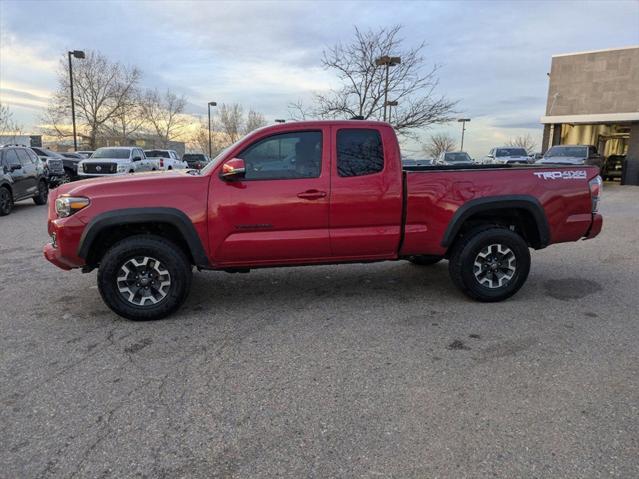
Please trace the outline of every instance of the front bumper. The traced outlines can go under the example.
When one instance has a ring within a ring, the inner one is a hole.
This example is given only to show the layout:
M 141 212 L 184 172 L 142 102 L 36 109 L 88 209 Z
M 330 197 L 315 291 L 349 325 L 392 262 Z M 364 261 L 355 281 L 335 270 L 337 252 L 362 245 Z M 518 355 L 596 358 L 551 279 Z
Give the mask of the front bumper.
M 48 219 L 48 232 L 53 241 L 44 246 L 43 251 L 44 257 L 54 265 L 64 270 L 68 270 L 76 268 L 82 268 L 86 263 L 84 259 L 79 257 L 77 253 L 82 233 L 86 225 L 75 215 L 65 218 Z M 50 207 L 50 218 L 55 214 L 52 205 L 55 201 L 52 201 Z

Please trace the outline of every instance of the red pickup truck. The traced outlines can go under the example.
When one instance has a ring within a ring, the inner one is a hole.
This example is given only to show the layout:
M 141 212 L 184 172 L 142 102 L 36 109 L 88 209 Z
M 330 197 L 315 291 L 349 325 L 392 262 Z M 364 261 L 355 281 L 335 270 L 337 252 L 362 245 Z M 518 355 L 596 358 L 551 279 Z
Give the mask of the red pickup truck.
M 405 260 L 424 266 L 447 258 L 452 281 L 467 295 L 479 301 L 500 301 L 513 295 L 526 281 L 530 265 L 529 248 L 541 249 L 551 244 L 595 237 L 602 228 L 602 216 L 596 212 L 602 184 L 596 167 L 485 165 L 402 167 L 399 145 L 393 129 L 384 122 L 354 121 L 294 122 L 259 129 L 228 148 L 201 171 L 130 174 L 116 178 L 93 179 L 62 185 L 50 193 L 48 228 L 52 241 L 43 248 L 46 259 L 63 269 L 81 268 L 86 272 L 98 267 L 98 287 L 103 300 L 117 314 L 134 320 L 157 319 L 174 312 L 187 299 L 193 268 L 240 272 L 262 267 Z

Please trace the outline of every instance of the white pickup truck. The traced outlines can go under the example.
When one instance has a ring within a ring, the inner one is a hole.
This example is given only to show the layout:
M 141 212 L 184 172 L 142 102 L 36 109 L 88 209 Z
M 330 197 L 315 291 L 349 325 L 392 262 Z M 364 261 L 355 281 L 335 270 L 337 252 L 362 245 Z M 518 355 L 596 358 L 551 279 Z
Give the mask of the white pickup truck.
M 77 175 L 82 178 L 105 176 L 124 175 L 130 173 L 145 171 L 150 171 L 156 169 L 152 160 L 148 159 L 141 148 L 135 147 L 104 147 L 96 150 L 93 154 L 90 159 L 81 160 L 78 164 Z
M 151 150 L 145 150 L 145 154 L 148 159 L 153 162 L 156 170 L 166 170 L 183 169 L 188 168 L 187 163 L 181 160 L 178 154 L 173 150 L 168 150 L 155 149 Z

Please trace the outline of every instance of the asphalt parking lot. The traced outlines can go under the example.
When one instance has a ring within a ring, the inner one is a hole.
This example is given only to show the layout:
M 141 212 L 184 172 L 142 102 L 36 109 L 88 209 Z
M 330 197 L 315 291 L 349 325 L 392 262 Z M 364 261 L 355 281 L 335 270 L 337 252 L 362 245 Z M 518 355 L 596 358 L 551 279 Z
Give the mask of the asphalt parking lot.
M 517 296 L 501 304 L 479 304 L 466 299 L 450 284 L 446 263 L 421 268 L 405 262 L 262 270 L 245 275 L 211 272 L 195 274 L 192 294 L 179 314 L 160 322 L 134 323 L 115 317 L 99 299 L 94 273 L 64 272 L 44 261 L 40 250 L 47 239 L 44 208 L 22 201 L 10 216 L 0 218 L 0 477 L 152 477 L 458 477 L 639 477 L 639 188 L 606 185 L 601 208 L 605 216 L 604 232 L 594 240 L 553 246 L 533 253 L 531 277 Z

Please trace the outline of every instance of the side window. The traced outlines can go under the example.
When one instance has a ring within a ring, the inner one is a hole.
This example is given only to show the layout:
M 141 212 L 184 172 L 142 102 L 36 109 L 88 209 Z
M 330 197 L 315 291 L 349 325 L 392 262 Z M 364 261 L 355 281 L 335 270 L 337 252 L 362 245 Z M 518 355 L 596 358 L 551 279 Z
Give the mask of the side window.
M 9 149 L 5 151 L 5 156 L 4 154 L 5 161 L 8 167 L 19 165 L 20 165 L 20 161 L 14 149 Z
M 28 150 L 25 150 L 31 159 L 33 163 L 37 165 L 40 161 L 38 157 L 34 151 L 30 149 L 26 149 Z
M 313 178 L 320 177 L 322 153 L 322 133 L 318 131 L 306 131 L 273 135 L 251 145 L 237 156 L 245 161 L 246 165 L 245 180 L 277 179 Z
M 343 129 L 338 131 L 337 136 L 337 167 L 339 176 L 344 177 L 360 176 L 374 174 L 382 171 L 384 167 L 383 146 L 380 134 L 377 130 L 367 129 Z
M 32 163 L 31 159 L 27 153 L 26 150 L 20 149 L 16 149 L 18 150 L 15 150 L 21 163 L 23 167 L 32 165 Z

